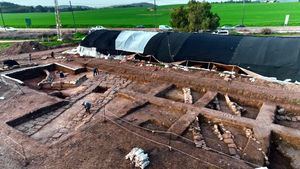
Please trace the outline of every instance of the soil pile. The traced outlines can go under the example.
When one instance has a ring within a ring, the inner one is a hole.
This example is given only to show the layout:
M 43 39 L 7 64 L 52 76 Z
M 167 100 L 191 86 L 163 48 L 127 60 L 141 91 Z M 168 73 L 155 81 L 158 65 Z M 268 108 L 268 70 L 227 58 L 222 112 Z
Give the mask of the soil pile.
M 15 55 L 25 53 L 29 53 L 39 51 L 46 50 L 49 48 L 43 45 L 38 42 L 32 41 L 28 41 L 30 42 L 25 42 L 17 43 L 12 46 L 4 51 L 4 54 L 9 55 Z

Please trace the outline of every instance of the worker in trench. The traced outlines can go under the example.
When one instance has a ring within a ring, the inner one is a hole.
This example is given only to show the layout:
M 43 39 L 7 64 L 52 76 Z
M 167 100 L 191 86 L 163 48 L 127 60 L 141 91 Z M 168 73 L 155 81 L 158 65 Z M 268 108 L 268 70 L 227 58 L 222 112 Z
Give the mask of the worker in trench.
M 84 106 L 85 110 L 86 113 L 90 113 L 90 108 L 91 110 L 92 104 L 88 101 L 84 101 L 82 105 Z
M 93 68 L 93 75 L 94 77 L 98 75 L 99 73 L 99 72 L 98 68 L 94 67 L 96 68 Z
M 32 55 L 33 54 L 29 53 L 29 57 L 28 60 L 30 64 L 32 60 Z
M 50 55 L 51 55 L 51 58 L 54 58 L 54 52 L 52 51 Z

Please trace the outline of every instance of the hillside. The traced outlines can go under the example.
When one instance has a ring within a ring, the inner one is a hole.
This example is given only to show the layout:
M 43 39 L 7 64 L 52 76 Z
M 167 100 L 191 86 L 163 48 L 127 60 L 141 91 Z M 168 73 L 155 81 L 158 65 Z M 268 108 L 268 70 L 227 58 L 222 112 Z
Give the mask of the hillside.
M 12 3 L 6 2 L 0 2 L 0 4 L 2 8 L 2 12 L 5 13 L 23 13 L 40 12 L 54 12 L 54 8 L 52 7 L 40 6 L 42 5 L 34 6 L 24 6 Z M 85 10 L 92 9 L 91 7 L 83 6 L 74 6 L 73 9 L 75 11 L 80 11 Z M 70 7 L 69 6 L 63 5 L 64 6 L 60 6 L 61 11 L 64 12 L 70 11 Z
M 153 7 L 153 4 L 151 3 L 133 3 L 131 4 L 123 5 L 111 6 L 114 8 L 121 8 L 136 7 Z
M 144 25 L 147 27 L 152 27 L 159 24 L 169 24 L 170 17 L 170 13 L 174 7 L 178 7 L 180 5 L 169 5 L 167 6 L 159 6 L 156 14 L 154 17 L 154 12 L 145 7 L 115 8 L 106 8 L 75 12 L 75 19 L 79 27 L 89 27 L 97 25 L 102 25 L 106 27 L 134 27 L 137 25 Z M 282 26 L 284 21 L 285 15 L 290 14 L 290 20 L 289 25 L 300 25 L 300 3 L 295 2 L 293 3 L 250 3 L 245 5 L 245 25 L 250 26 Z M 9 26 L 18 27 L 25 27 L 24 19 L 27 17 L 31 18 L 33 27 L 55 27 L 55 19 L 53 13 L 27 13 L 25 14 L 19 13 L 17 14 L 4 14 L 5 21 Z M 212 4 L 212 10 L 220 16 L 221 20 L 221 25 L 234 25 L 241 24 L 243 5 L 238 3 L 228 3 L 224 4 Z M 73 25 L 72 16 L 70 12 L 62 12 L 61 20 L 62 18 L 63 27 L 72 27 Z

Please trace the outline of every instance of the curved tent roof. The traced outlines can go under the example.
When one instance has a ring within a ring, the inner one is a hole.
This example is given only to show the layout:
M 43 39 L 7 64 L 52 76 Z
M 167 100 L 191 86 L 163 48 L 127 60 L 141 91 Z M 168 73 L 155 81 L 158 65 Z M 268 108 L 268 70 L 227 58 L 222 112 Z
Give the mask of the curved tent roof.
M 201 33 L 195 33 L 190 36 L 185 42 L 182 46 L 180 51 L 177 54 L 176 61 L 185 60 L 205 61 L 210 62 L 216 62 L 221 63 L 228 64 L 231 59 L 234 55 L 236 49 L 238 45 L 243 37 L 241 36 L 231 36 L 213 35 L 205 33 L 199 34 Z
M 120 34 L 120 31 L 113 31 L 103 30 L 101 31 L 97 31 L 89 35 L 81 44 L 83 47 L 96 47 L 98 52 L 103 53 L 107 53 L 134 52 L 146 55 L 152 55 L 157 59 L 163 62 L 170 62 L 188 60 L 223 63 L 224 64 L 233 64 L 248 69 L 265 76 L 276 77 L 281 80 L 288 79 L 300 80 L 300 38 L 259 37 L 239 36 L 227 36 L 215 35 L 204 33 L 169 33 L 171 32 L 157 33 L 126 31 Z
M 144 49 L 150 39 L 158 33 L 156 32 L 149 32 L 139 31 L 141 32 L 135 31 L 122 31 L 116 40 L 116 50 L 120 50 L 125 51 L 136 53 L 144 53 Z
M 274 76 L 280 79 L 288 79 L 288 78 L 300 80 L 300 38 L 294 38 L 272 37 L 263 38 L 261 37 L 244 37 L 239 44 L 235 51 L 234 56 L 229 63 L 237 65 L 248 69 L 265 76 Z
M 163 62 L 173 62 L 177 60 L 177 55 L 180 50 L 185 42 L 191 35 L 190 33 L 177 33 L 163 32 L 165 33 L 160 33 L 153 37 L 148 43 L 145 48 L 144 54 L 147 55 L 152 55 L 156 57 L 159 60 Z
M 111 54 L 113 55 L 118 54 L 119 54 L 123 51 L 120 51 L 116 50 L 115 45 L 116 40 L 119 35 L 121 32 L 122 31 L 108 30 L 98 30 L 100 31 L 96 31 L 90 34 L 82 41 L 80 45 L 86 47 L 96 47 L 98 53 L 99 52 L 105 54 Z

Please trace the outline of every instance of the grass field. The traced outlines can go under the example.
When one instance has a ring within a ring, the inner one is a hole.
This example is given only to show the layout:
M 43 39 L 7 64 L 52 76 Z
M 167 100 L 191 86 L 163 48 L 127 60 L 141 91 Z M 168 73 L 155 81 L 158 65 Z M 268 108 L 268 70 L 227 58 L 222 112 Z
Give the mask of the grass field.
M 170 18 L 170 13 L 173 8 L 179 5 L 170 5 L 168 6 L 160 6 L 154 18 L 154 13 L 142 7 L 130 8 L 108 8 L 93 10 L 75 12 L 76 23 L 80 27 L 89 27 L 97 25 L 102 25 L 108 27 L 134 27 L 137 25 L 144 25 L 147 27 L 152 27 L 156 24 L 169 24 Z M 251 4 L 246 4 L 245 9 L 245 18 L 244 23 L 248 26 L 279 26 L 283 25 L 284 19 L 286 14 L 290 14 L 290 20 L 289 25 L 300 25 L 300 3 L 253 3 Z M 4 14 L 4 18 L 7 25 L 15 27 L 25 27 L 25 18 L 28 17 L 32 19 L 32 27 L 55 27 L 55 19 L 53 13 L 21 13 L 19 14 Z M 221 18 L 221 25 L 234 25 L 241 24 L 242 12 L 242 4 L 213 4 L 213 12 L 217 13 Z M 61 16 L 63 27 L 73 27 L 73 22 L 71 12 L 63 12 Z

